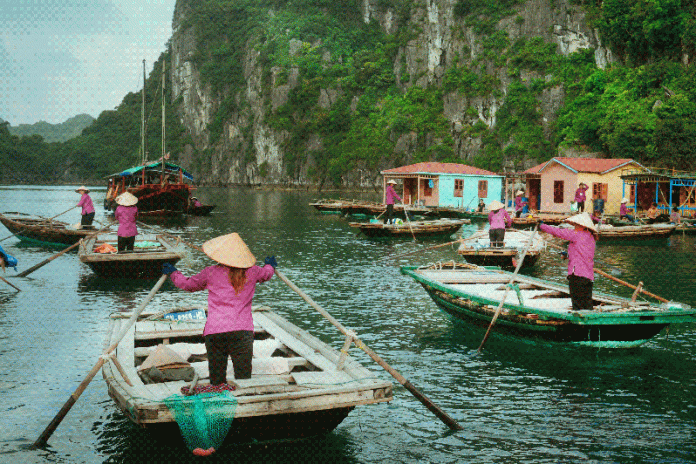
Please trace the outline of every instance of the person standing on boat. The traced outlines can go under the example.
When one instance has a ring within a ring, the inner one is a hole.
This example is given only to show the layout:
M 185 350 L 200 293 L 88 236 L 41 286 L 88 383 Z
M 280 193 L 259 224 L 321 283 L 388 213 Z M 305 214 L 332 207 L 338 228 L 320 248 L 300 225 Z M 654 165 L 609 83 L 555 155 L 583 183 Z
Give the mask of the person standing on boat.
M 524 193 L 524 191 L 520 190 L 515 193 L 517 194 L 516 195 L 514 200 L 515 208 L 515 217 L 519 219 L 521 215 L 525 205 L 526 204 L 523 197 Z
M 128 192 L 124 192 L 115 199 L 116 203 L 119 205 L 116 209 L 114 214 L 116 219 L 119 223 L 117 234 L 118 238 L 118 251 L 133 250 L 135 241 L 135 237 L 138 233 L 136 223 L 138 215 L 138 210 L 136 206 L 138 199 L 132 194 Z
M 399 195 L 395 191 L 393 187 L 397 182 L 393 180 L 389 180 L 386 187 L 385 194 L 386 207 L 385 220 L 385 224 L 391 223 L 394 209 L 394 198 L 398 199 L 399 201 L 403 203 L 403 201 Z
M 175 286 L 190 292 L 208 289 L 208 315 L 203 334 L 208 358 L 211 385 L 226 384 L 228 356 L 232 359 L 235 379 L 251 379 L 254 330 L 251 306 L 257 283 L 270 280 L 274 274 L 277 263 L 274 256 L 266 257 L 264 266 L 255 265 L 256 259 L 242 239 L 236 232 L 209 240 L 203 244 L 203 251 L 218 264 L 206 267 L 200 273 L 187 278 L 170 263 L 163 264 L 163 273 L 169 275 Z
M 512 226 L 512 220 L 505 209 L 503 204 L 501 202 L 494 200 L 487 206 L 490 211 L 488 215 L 489 227 L 489 239 L 491 247 L 502 247 L 504 244 L 505 228 Z
M 567 219 L 564 221 L 575 226 L 574 230 L 550 226 L 540 222 L 539 230 L 570 242 L 568 246 L 567 256 L 569 260 L 568 271 L 569 290 L 573 310 L 593 310 L 592 295 L 594 276 L 594 259 L 597 237 L 597 230 L 588 213 L 584 212 Z
M 586 199 L 586 192 L 589 188 L 586 184 L 581 182 L 578 188 L 575 193 L 574 201 L 577 203 L 577 212 L 584 212 L 584 208 Z
M 621 201 L 620 209 L 619 214 L 619 219 L 627 218 L 626 219 L 631 222 L 635 222 L 635 217 L 627 213 L 629 212 L 627 205 L 629 199 L 624 197 Z
M 77 205 L 77 206 L 82 207 L 81 218 L 81 228 L 88 226 L 91 226 L 95 215 L 95 211 L 91 197 L 89 195 L 90 190 L 83 186 L 82 186 L 74 191 L 81 194 L 81 198 Z

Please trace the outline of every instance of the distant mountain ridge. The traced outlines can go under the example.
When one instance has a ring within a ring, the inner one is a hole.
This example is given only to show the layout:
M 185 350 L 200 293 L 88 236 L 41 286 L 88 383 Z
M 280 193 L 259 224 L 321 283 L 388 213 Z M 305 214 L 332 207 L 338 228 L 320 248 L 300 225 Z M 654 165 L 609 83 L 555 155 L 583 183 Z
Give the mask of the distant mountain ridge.
M 96 119 L 87 114 L 81 114 L 68 119 L 64 123 L 52 124 L 42 121 L 32 124 L 21 124 L 17 126 L 9 126 L 9 130 L 11 134 L 20 137 L 24 136 L 39 135 L 47 142 L 64 142 L 80 135 L 84 129 L 92 124 Z

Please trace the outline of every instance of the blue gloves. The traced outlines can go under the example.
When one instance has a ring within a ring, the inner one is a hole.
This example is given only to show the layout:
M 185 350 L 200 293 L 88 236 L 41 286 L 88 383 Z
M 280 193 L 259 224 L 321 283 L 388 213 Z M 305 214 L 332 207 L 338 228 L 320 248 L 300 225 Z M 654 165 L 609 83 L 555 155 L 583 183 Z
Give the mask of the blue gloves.
M 266 257 L 264 261 L 264 264 L 269 264 L 275 269 L 277 266 L 277 262 L 274 255 L 269 257 Z
M 177 271 L 177 268 L 172 264 L 167 262 L 163 264 L 162 269 L 162 273 L 167 275 L 171 275 L 172 273 Z
M 566 251 L 561 251 L 560 254 L 564 259 L 568 259 L 568 252 Z

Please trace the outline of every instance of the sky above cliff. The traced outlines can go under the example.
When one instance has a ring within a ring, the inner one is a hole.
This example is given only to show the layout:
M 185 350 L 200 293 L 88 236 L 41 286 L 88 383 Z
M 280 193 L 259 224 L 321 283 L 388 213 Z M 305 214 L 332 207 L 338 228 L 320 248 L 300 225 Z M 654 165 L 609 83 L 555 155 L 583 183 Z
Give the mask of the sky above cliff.
M 55 124 L 84 112 L 96 118 L 102 111 L 115 108 L 127 93 L 140 91 L 143 84 L 142 60 L 146 59 L 146 73 L 150 73 L 154 62 L 165 49 L 172 32 L 172 22 L 175 0 L 0 0 L 0 117 L 15 126 L 23 123 L 32 124 L 41 120 Z

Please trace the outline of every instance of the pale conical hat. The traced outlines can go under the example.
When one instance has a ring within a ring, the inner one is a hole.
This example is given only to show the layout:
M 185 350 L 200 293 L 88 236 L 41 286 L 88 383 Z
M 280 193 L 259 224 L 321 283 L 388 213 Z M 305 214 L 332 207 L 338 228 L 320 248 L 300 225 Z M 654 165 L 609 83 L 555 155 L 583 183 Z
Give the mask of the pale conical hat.
M 394 180 L 390 180 L 386 182 L 388 183 L 386 184 L 392 184 L 396 185 L 398 183 Z
M 145 370 L 154 367 L 159 367 L 171 365 L 188 365 L 189 363 L 173 350 L 163 345 L 158 345 L 148 356 L 142 364 L 138 368 L 139 371 Z
M 237 268 L 248 268 L 252 266 L 256 263 L 256 259 L 237 232 L 226 235 L 217 237 L 204 243 L 202 247 L 204 252 L 212 259 L 224 265 Z
M 595 226 L 588 212 L 584 212 L 579 214 L 572 216 L 566 219 L 565 222 L 579 225 L 588 229 L 596 233 L 597 231 Z
M 504 204 L 496 200 L 493 200 L 487 207 L 488 210 L 491 211 L 496 211 L 502 208 L 504 208 Z
M 626 198 L 624 197 L 621 201 L 621 203 L 627 203 L 629 202 L 628 198 Z
M 83 191 L 89 194 L 90 190 L 84 186 L 82 186 L 77 189 L 74 191 L 78 193 L 82 191 Z
M 136 204 L 137 204 L 138 200 L 139 199 L 129 192 L 124 192 L 115 199 L 116 203 L 123 206 L 132 206 Z
M 520 195 L 524 194 L 524 191 L 522 190 L 520 190 L 516 192 L 516 195 Z

